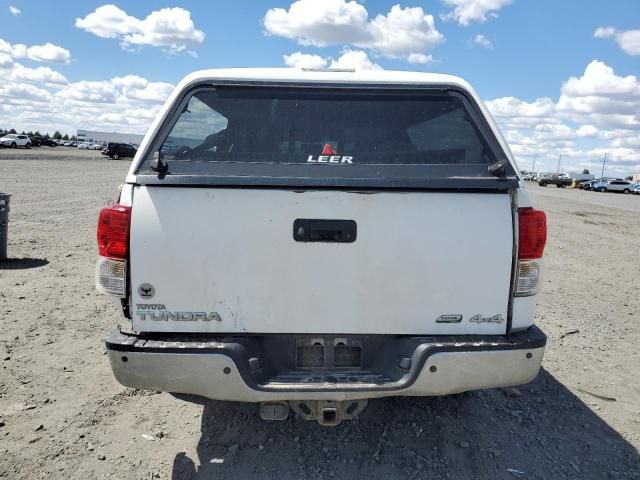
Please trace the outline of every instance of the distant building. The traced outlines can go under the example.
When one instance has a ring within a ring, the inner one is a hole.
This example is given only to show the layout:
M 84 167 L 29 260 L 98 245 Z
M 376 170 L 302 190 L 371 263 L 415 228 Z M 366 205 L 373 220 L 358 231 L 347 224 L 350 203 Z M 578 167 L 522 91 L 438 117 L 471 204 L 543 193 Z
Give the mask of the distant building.
M 638 183 L 640 183 L 640 173 L 637 173 L 632 175 L 632 181 Z
M 77 129 L 77 140 L 79 143 L 86 142 L 104 144 L 111 142 L 132 144 L 139 146 L 144 136 L 143 135 L 123 133 L 113 132 L 105 132 L 85 130 Z

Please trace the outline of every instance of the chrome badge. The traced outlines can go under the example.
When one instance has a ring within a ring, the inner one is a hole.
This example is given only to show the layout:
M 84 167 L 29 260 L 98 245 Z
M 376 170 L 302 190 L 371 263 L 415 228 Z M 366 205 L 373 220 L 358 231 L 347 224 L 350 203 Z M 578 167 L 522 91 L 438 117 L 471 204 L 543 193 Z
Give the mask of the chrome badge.
M 501 314 L 497 314 L 493 316 L 489 317 L 484 317 L 480 314 L 476 314 L 468 320 L 473 323 L 501 323 L 505 320 Z
M 463 316 L 460 314 L 443 314 L 445 315 L 441 315 L 436 319 L 436 323 L 460 323 L 462 320 Z

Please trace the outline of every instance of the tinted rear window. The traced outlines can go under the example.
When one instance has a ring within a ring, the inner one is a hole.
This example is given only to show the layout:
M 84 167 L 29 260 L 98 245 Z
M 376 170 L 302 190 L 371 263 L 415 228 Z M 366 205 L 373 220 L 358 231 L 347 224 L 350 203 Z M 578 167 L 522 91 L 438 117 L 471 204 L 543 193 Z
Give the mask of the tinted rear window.
M 487 177 L 487 167 L 505 158 L 490 130 L 483 125 L 481 115 L 464 96 L 455 92 L 415 90 L 411 91 L 221 86 L 198 89 L 185 99 L 179 111 L 165 128 L 165 134 L 155 145 L 141 167 L 140 172 L 149 171 L 149 165 L 154 152 L 167 162 L 170 174 L 193 174 L 262 176 L 266 174 L 300 176 L 307 178 L 346 177 L 434 177 Z

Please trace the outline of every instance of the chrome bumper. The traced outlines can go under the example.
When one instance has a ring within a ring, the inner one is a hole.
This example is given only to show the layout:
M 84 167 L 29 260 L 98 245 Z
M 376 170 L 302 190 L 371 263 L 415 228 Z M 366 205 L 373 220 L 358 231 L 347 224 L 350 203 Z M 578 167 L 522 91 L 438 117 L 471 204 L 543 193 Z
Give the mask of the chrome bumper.
M 452 394 L 471 390 L 524 384 L 534 379 L 539 371 L 546 343 L 546 336 L 535 326 L 524 332 L 503 336 L 471 337 L 410 337 L 413 346 L 410 367 L 400 371 L 397 376 L 384 381 L 372 375 L 358 377 L 358 371 L 344 374 L 337 370 L 329 372 L 309 372 L 298 382 L 272 380 L 263 372 L 257 377 L 250 367 L 254 354 L 245 341 L 240 348 L 234 339 L 223 338 L 145 338 L 122 333 L 115 329 L 110 332 L 106 344 L 112 369 L 117 380 L 123 385 L 134 388 L 198 395 L 212 399 L 251 402 L 294 400 L 351 400 L 393 396 L 430 396 Z M 270 352 L 262 350 L 262 354 L 268 357 Z

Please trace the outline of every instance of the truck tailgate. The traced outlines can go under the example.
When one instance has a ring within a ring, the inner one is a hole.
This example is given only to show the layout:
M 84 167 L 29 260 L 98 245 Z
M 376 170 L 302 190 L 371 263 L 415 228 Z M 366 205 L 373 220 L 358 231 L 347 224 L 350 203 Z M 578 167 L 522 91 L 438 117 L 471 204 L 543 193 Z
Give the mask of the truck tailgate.
M 325 190 L 299 191 L 263 188 L 211 188 L 139 186 L 134 190 L 130 242 L 131 309 L 135 331 L 154 332 L 428 334 L 505 334 L 511 277 L 513 228 L 509 193 L 379 191 L 371 193 Z M 300 241 L 294 237 L 294 222 L 301 219 L 348 220 L 356 223 L 355 241 Z

